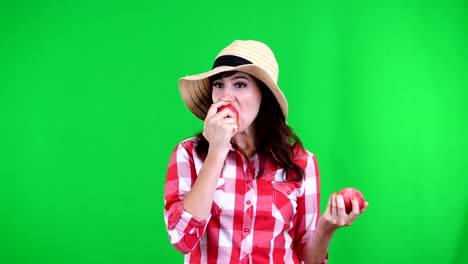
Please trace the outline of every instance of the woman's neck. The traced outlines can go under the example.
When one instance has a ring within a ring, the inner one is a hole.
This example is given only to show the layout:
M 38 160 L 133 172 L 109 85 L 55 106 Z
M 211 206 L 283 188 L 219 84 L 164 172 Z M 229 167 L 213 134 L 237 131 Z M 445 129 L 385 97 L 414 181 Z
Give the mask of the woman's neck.
M 254 130 L 251 128 L 241 133 L 236 134 L 232 139 L 232 143 L 236 145 L 239 151 L 245 156 L 248 161 L 256 151 L 257 142 L 256 141 Z

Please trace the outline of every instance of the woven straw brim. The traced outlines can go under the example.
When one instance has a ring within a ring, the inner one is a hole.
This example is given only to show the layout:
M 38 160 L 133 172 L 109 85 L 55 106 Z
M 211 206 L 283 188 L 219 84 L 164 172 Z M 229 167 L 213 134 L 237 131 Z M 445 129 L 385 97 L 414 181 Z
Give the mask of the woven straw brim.
M 210 106 L 211 89 L 209 83 L 209 77 L 222 72 L 233 71 L 238 71 L 250 74 L 264 83 L 272 92 L 278 102 L 285 117 L 287 117 L 288 109 L 286 98 L 277 85 L 265 71 L 256 65 L 252 64 L 244 65 L 235 67 L 229 66 L 221 66 L 204 73 L 196 75 L 187 76 L 179 79 L 179 88 L 181 96 L 187 106 L 192 113 L 203 121 Z

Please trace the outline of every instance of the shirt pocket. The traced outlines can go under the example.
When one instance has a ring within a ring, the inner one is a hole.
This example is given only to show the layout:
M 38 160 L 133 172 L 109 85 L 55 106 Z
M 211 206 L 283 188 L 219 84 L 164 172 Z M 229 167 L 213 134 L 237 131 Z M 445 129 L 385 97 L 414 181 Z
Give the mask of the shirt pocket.
M 212 216 L 215 215 L 219 215 L 221 214 L 223 210 L 223 206 L 225 202 L 224 196 L 225 198 L 224 192 L 225 182 L 224 178 L 219 178 L 217 184 L 216 190 L 214 196 L 214 200 L 211 208 L 211 212 Z
M 291 183 L 285 182 L 272 182 L 273 193 L 272 214 L 275 218 L 281 221 L 282 223 L 287 224 L 291 222 L 295 215 L 297 210 L 297 195 L 295 189 L 295 185 Z

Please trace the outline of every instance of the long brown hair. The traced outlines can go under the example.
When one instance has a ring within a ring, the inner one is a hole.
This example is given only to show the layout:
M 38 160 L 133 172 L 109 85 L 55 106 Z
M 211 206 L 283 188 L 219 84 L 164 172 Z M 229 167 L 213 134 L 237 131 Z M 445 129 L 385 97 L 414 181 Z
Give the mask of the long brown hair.
M 303 168 L 294 162 L 294 149 L 297 148 L 303 149 L 302 141 L 294 133 L 291 127 L 286 124 L 285 117 L 276 99 L 269 88 L 262 82 L 254 77 L 261 91 L 262 97 L 259 112 L 254 122 L 257 146 L 255 151 L 259 154 L 260 160 L 260 166 L 257 178 L 261 177 L 265 168 L 265 163 L 267 158 L 273 160 L 277 166 L 282 167 L 285 173 L 285 180 L 290 181 L 302 181 L 305 173 Z M 208 151 L 209 143 L 200 132 L 197 136 L 200 140 L 196 146 L 195 150 L 200 157 L 206 157 Z M 225 72 L 215 75 L 210 78 L 210 87 L 212 87 L 213 81 L 225 77 L 234 76 L 235 72 L 230 72 Z

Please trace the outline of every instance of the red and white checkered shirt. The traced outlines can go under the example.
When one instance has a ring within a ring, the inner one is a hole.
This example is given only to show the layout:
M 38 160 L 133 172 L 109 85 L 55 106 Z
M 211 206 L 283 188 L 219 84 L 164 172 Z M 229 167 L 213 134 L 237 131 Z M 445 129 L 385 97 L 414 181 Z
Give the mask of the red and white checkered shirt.
M 180 251 L 185 254 L 185 263 L 302 263 L 302 249 L 313 233 L 319 217 L 319 174 L 315 156 L 303 149 L 296 149 L 294 161 L 305 170 L 305 176 L 302 182 L 285 182 L 283 178 L 283 170 L 267 160 L 263 174 L 258 180 L 255 176 L 259 169 L 259 161 L 257 153 L 248 161 L 237 151 L 229 151 L 218 181 L 210 217 L 202 221 L 195 220 L 190 213 L 184 210 L 182 202 L 196 180 L 203 163 L 195 151 L 198 138 L 191 138 L 182 142 L 176 147 L 170 160 L 165 187 L 165 205 L 164 216 L 171 243 Z

